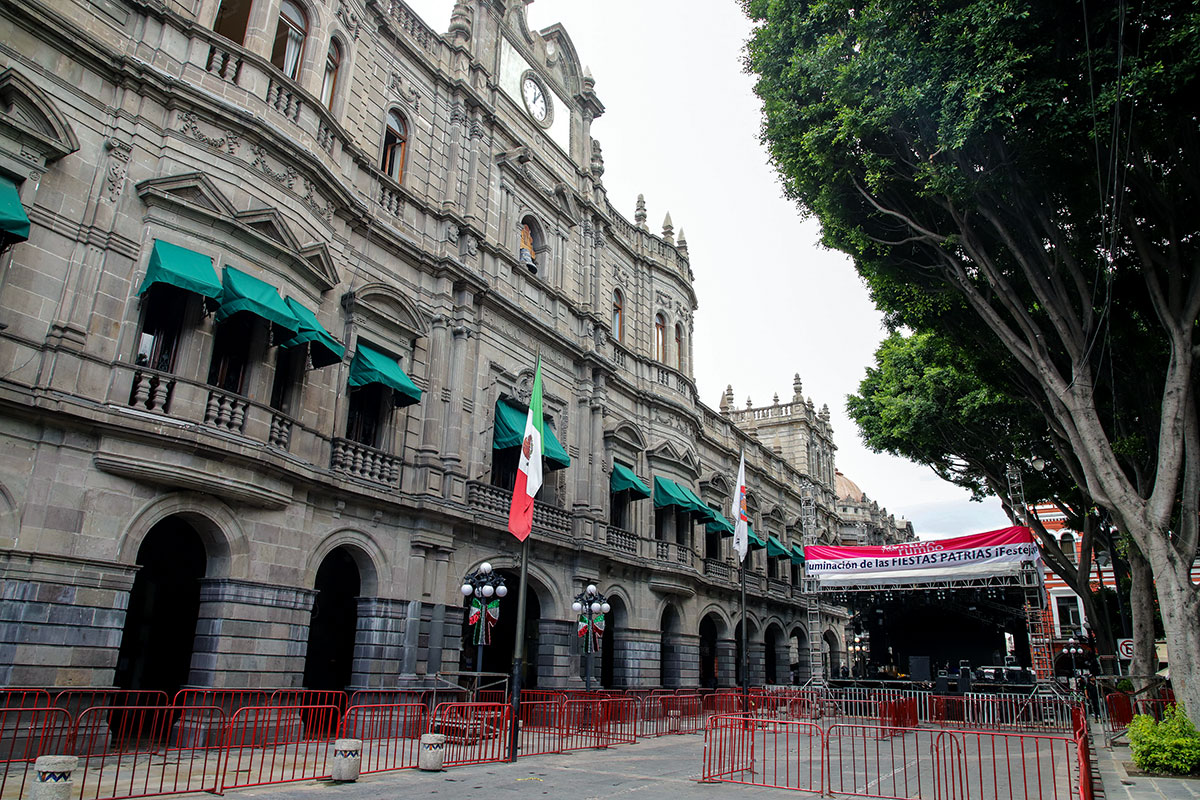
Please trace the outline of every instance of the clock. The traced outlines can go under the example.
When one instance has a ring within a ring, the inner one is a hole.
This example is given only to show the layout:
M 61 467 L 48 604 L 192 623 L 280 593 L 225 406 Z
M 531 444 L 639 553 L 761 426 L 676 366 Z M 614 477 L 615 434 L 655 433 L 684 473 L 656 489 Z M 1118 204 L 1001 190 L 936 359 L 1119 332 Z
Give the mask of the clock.
M 543 127 L 549 127 L 553 119 L 553 107 L 550 93 L 542 81 L 533 72 L 526 72 L 521 81 L 521 93 L 527 110 L 533 119 Z

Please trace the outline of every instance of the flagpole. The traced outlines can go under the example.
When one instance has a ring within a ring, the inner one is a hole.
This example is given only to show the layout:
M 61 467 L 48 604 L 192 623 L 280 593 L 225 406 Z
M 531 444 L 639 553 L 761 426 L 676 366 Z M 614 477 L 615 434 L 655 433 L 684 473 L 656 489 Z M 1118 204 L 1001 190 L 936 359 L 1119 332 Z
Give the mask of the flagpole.
M 521 548 L 516 629 L 511 681 L 511 732 L 509 760 L 515 762 L 518 756 L 520 697 L 522 685 L 522 670 L 524 658 L 526 595 L 529 549 L 529 537 L 522 541 Z
M 743 714 L 749 714 L 748 685 L 747 619 L 746 614 L 746 575 L 745 560 L 743 559 L 739 567 L 740 575 L 741 621 L 741 668 L 743 704 Z

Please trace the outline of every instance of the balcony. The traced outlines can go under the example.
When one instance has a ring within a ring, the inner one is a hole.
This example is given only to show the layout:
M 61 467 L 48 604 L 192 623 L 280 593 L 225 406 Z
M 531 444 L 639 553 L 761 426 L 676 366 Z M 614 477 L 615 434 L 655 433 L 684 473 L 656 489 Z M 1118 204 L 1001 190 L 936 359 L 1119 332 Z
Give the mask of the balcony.
M 608 526 L 606 532 L 606 544 L 615 551 L 626 553 L 632 555 L 636 555 L 638 551 L 638 538 L 634 533 L 612 526 Z
M 507 522 L 512 496 L 512 490 L 477 481 L 469 481 L 467 485 L 468 489 L 468 502 L 470 506 L 487 515 Z M 546 532 L 566 536 L 570 535 L 570 514 L 562 509 L 535 500 L 533 526 L 534 532 Z
M 691 548 L 674 542 L 659 540 L 654 540 L 653 545 L 653 558 L 659 562 L 692 568 L 694 564 L 695 554 Z
M 791 585 L 786 581 L 774 578 L 767 578 L 767 588 L 768 594 L 779 597 L 791 598 Z
M 732 581 L 734 576 L 734 568 L 726 561 L 718 559 L 704 559 L 704 574 L 708 577 L 724 581 Z
M 383 484 L 393 488 L 399 485 L 401 461 L 398 457 L 377 449 L 347 439 L 335 438 L 332 440 L 331 469 L 335 472 L 367 482 Z

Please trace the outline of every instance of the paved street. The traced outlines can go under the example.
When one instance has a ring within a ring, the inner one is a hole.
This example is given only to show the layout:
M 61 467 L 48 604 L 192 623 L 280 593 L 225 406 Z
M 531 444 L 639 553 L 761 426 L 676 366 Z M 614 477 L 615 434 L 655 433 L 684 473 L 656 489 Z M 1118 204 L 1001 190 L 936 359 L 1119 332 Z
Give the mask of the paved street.
M 731 789 L 729 784 L 699 784 L 704 741 L 699 735 L 661 737 L 599 751 L 577 751 L 565 754 L 521 758 L 519 762 L 456 767 L 437 773 L 408 770 L 365 776 L 353 784 L 335 784 L 325 781 L 273 786 L 230 793 L 237 797 L 268 797 L 280 800 L 320 797 L 341 800 L 362 800 L 442 797 L 466 800 L 475 798 L 546 797 L 588 800 L 606 798 L 670 798 L 674 800 L 694 800 L 727 797 Z M 743 796 L 779 796 L 782 791 L 752 787 L 737 787 Z

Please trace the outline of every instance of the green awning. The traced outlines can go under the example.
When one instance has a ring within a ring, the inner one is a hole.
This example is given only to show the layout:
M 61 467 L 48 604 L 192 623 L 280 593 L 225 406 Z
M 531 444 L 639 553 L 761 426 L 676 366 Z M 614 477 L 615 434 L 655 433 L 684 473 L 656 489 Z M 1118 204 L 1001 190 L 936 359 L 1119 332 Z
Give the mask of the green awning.
M 222 288 L 215 320 L 220 322 L 239 312 L 249 312 L 295 334 L 301 324 L 274 287 L 267 283 L 228 265 L 223 268 L 222 279 Z
M 767 551 L 768 557 L 775 557 L 790 558 L 790 554 L 787 548 L 780 542 L 778 538 L 773 535 L 769 535 L 767 542 Z
M 319 368 L 340 362 L 344 358 L 345 348 L 332 337 L 322 326 L 313 312 L 289 296 L 284 301 L 300 325 L 296 334 L 280 344 L 284 349 L 311 343 L 310 354 L 313 365 Z
M 21 201 L 16 185 L 6 177 L 0 175 L 0 233 L 9 244 L 27 240 L 30 232 L 30 222 Z
M 718 515 L 696 494 L 688 487 L 680 485 L 679 487 L 692 504 L 690 510 L 697 514 L 702 521 L 710 521 Z
M 692 503 L 675 482 L 669 479 L 656 476 L 654 480 L 654 508 L 663 508 L 673 506 L 677 506 L 686 510 L 690 510 Z
M 501 449 L 519 446 L 523 441 L 528 412 L 508 399 L 502 399 L 497 402 L 493 440 L 493 449 Z M 570 457 L 556 437 L 551 426 L 547 424 L 543 428 L 544 437 L 543 446 L 543 458 L 558 468 L 564 468 L 570 465 Z
M 621 464 L 614 461 L 610 485 L 610 491 L 614 493 L 622 491 L 629 491 L 633 495 L 639 498 L 650 498 L 650 491 L 630 469 Z
M 223 288 L 215 273 L 211 257 L 196 252 L 189 249 L 160 240 L 155 240 L 145 277 L 138 291 L 139 296 L 155 283 L 164 283 L 214 299 L 222 296 Z
M 421 391 L 403 371 L 395 360 L 359 342 L 350 366 L 350 372 L 348 383 L 350 387 L 359 387 L 371 384 L 378 384 L 391 388 L 396 394 L 396 406 L 404 406 L 416 403 L 420 400 Z
M 723 536 L 732 536 L 735 532 L 734 526 L 724 517 L 720 515 L 715 515 L 714 519 L 710 520 L 706 526 L 706 532 L 719 534 Z
M 804 566 L 805 561 L 802 547 L 793 544 L 790 555 L 792 563 L 797 565 Z
M 767 547 L 767 543 L 756 534 L 751 525 L 747 525 L 748 543 L 750 549 L 761 549 Z

